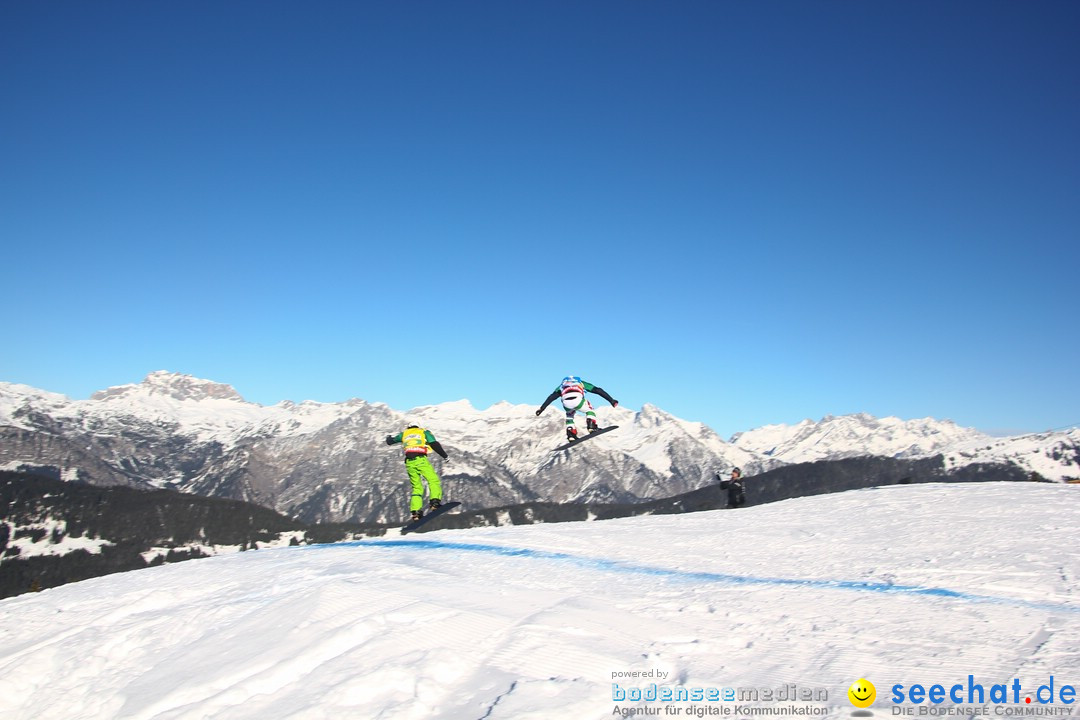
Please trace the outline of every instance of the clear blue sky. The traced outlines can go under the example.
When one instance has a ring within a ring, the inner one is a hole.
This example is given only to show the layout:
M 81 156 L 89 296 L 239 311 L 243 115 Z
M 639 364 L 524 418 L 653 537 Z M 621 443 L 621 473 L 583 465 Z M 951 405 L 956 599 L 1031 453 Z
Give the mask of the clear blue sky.
M 1080 423 L 1077 271 L 1080 266 L 1080 3 L 1071 1 L 737 2 L 360 2 L 127 2 L 0 2 L 0 224 L 6 284 L 0 378 L 78 397 L 164 369 L 229 383 L 252 402 L 365 399 L 401 409 L 468 397 L 479 408 L 501 400 L 538 404 L 567 372 L 602 386 L 630 408 L 649 402 L 683 418 L 706 422 L 723 435 L 762 425 L 847 413 L 945 418 L 990 431 L 1033 431 Z

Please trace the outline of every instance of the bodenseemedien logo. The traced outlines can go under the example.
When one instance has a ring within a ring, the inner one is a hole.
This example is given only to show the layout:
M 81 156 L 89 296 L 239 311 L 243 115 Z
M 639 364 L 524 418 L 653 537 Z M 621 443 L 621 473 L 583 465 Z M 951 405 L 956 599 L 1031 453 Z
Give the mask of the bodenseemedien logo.
M 822 717 L 829 714 L 829 689 L 825 687 L 811 687 L 790 683 L 775 687 L 686 685 L 676 681 L 671 684 L 648 683 L 644 685 L 625 684 L 625 678 L 641 678 L 672 681 L 670 671 L 651 668 L 646 670 L 616 670 L 611 673 L 611 679 L 623 682 L 611 682 L 611 699 L 615 702 L 610 715 L 624 718 L 653 716 L 701 718 L 724 715 L 732 720 L 759 716 Z

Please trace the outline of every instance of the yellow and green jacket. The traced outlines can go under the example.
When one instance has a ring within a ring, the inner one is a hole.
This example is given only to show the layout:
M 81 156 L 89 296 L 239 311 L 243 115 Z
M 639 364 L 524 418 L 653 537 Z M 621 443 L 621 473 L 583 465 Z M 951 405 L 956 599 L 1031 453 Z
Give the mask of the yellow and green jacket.
M 426 429 L 416 426 L 411 426 L 399 434 L 386 436 L 386 444 L 391 445 L 400 443 L 404 445 L 405 460 L 428 455 L 433 450 L 445 459 L 449 456 L 432 433 Z

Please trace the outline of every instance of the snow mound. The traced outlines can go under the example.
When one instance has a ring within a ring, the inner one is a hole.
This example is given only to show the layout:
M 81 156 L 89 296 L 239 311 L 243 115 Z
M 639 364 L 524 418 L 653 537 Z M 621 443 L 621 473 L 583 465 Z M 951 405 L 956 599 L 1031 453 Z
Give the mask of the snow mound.
M 593 522 L 434 532 L 423 536 L 250 552 L 114 575 L 0 601 L 1 716 L 8 718 L 256 719 L 279 718 L 603 718 L 671 706 L 685 718 L 718 706 L 814 708 L 816 717 L 850 717 L 846 688 L 861 677 L 877 684 L 876 716 L 890 715 L 890 685 L 966 682 L 968 674 L 988 685 L 1017 680 L 1032 692 L 1053 674 L 1061 684 L 1080 680 L 1080 557 L 1070 550 L 1080 527 L 1079 487 L 1053 484 L 1005 483 L 897 486 L 791 500 L 747 509 Z M 614 699 L 614 687 L 805 688 L 818 698 L 808 702 L 627 702 Z

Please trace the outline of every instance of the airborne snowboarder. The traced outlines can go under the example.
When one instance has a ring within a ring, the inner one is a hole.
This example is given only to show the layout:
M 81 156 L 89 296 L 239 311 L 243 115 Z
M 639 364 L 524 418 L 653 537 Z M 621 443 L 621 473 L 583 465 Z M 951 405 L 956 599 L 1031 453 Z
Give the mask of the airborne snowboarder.
M 449 458 L 447 453 L 431 432 L 412 423 L 403 432 L 392 436 L 388 434 L 385 441 L 387 445 L 402 443 L 404 447 L 405 464 L 411 486 L 410 505 L 411 519 L 415 521 L 423 518 L 424 481 L 426 481 L 429 495 L 429 509 L 433 511 L 440 507 L 442 498 L 441 480 L 426 456 L 433 450 L 444 459 Z
M 566 426 L 567 442 L 573 442 L 579 438 L 575 422 L 575 413 L 584 410 L 586 417 L 586 427 L 590 433 L 600 430 L 593 407 L 586 397 L 587 392 L 598 394 L 605 399 L 614 407 L 618 406 L 618 401 L 614 399 L 605 391 L 601 388 L 584 381 L 576 376 L 566 376 L 561 383 L 547 398 L 536 412 L 537 416 L 541 415 L 549 404 L 553 402 L 556 398 L 560 398 L 566 414 Z

